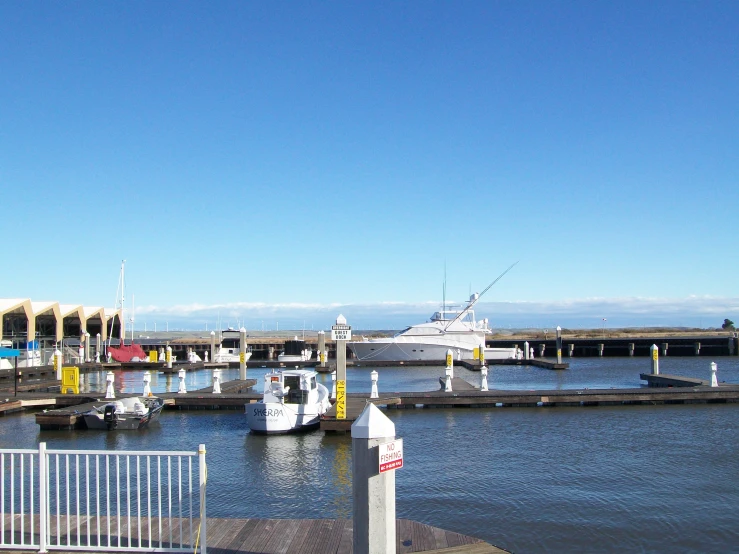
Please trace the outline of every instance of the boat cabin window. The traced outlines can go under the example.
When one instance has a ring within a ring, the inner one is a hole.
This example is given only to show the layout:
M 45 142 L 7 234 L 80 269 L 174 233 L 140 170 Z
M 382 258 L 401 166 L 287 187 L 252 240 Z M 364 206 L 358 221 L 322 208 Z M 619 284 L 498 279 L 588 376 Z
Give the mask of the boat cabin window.
M 293 404 L 306 404 L 308 400 L 309 391 L 300 389 L 300 376 L 284 376 L 284 386 L 290 386 L 286 399 L 286 402 Z
M 284 376 L 284 388 L 289 386 L 291 391 L 300 389 L 300 380 L 299 376 Z

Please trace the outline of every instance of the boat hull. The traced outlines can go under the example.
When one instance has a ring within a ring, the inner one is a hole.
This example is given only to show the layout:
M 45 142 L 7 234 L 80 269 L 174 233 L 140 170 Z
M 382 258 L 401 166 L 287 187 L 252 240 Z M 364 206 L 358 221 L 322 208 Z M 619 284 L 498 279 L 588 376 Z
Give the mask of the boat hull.
M 313 406 L 283 403 L 272 403 L 258 402 L 244 405 L 248 425 L 253 433 L 266 434 L 280 434 L 310 430 L 318 428 L 320 421 L 320 414 Z
M 447 350 L 452 350 L 454 360 L 473 359 L 474 355 L 474 347 L 466 345 L 452 344 L 442 344 L 399 342 L 361 341 L 363 342 L 351 342 L 347 344 L 358 360 L 369 363 L 373 361 L 384 362 L 400 361 L 404 362 L 421 361 L 445 361 Z M 485 360 L 498 359 L 510 359 L 519 357 L 515 348 L 497 348 L 493 349 L 485 348 Z

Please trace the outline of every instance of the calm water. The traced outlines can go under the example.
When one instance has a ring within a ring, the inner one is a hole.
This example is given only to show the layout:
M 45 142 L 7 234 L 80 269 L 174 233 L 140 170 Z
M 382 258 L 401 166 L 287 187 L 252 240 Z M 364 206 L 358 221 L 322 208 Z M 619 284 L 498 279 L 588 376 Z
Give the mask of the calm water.
M 397 515 L 479 537 L 514 552 L 597 552 L 620 551 L 659 552 L 726 552 L 739 550 L 739 459 L 739 405 L 694 405 L 688 406 L 387 411 L 404 441 L 406 466 L 397 472 Z M 195 450 L 198 443 L 206 443 L 209 468 L 208 511 L 213 517 L 351 517 L 351 439 L 317 432 L 303 435 L 266 437 L 251 435 L 240 412 L 164 412 L 159 423 L 141 432 L 39 432 L 32 415 L 13 415 L 0 419 L 0 447 L 35 447 L 40 440 L 55 448 Z M 648 359 L 574 359 L 570 370 L 557 372 L 532 368 L 503 367 L 492 370 L 491 386 L 506 388 L 640 387 L 638 373 L 648 369 Z M 380 390 L 429 390 L 435 387 L 442 368 L 380 368 Z M 661 360 L 661 372 L 708 378 L 710 358 L 669 358 Z M 718 358 L 720 380 L 739 383 L 739 358 Z M 369 368 L 349 369 L 349 391 L 370 390 Z M 177 380 L 158 376 L 152 380 L 154 391 L 177 390 Z M 140 391 L 140 374 L 123 374 L 118 387 Z M 210 384 L 210 372 L 188 374 L 188 389 Z M 479 375 L 458 369 L 456 374 L 475 382 Z M 89 376 L 88 387 L 104 383 L 104 377 Z M 226 379 L 238 376 L 236 370 L 224 374 Z M 264 373 L 250 370 L 249 377 Z

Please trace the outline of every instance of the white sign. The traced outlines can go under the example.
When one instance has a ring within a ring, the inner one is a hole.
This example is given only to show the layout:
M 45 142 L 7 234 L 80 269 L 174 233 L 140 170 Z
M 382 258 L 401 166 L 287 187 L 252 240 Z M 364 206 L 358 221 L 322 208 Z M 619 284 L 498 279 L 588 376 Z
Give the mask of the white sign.
M 351 326 L 344 324 L 337 324 L 332 326 L 331 336 L 331 340 L 335 341 L 342 340 L 351 340 Z
M 379 458 L 379 473 L 387 472 L 393 470 L 403 468 L 403 439 L 398 439 L 387 443 L 381 444 L 378 446 Z

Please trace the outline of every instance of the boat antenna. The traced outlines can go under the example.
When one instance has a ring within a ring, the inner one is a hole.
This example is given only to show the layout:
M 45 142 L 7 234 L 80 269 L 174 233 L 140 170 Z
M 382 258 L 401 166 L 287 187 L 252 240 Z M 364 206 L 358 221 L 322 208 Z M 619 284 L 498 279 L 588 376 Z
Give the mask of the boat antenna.
M 475 299 L 470 301 L 468 305 L 461 311 L 457 315 L 454 319 L 449 322 L 445 329 L 446 330 L 456 321 L 460 318 L 494 285 L 506 274 L 516 265 L 520 262 L 518 260 L 510 266 L 502 273 L 480 293 Z
M 446 311 L 446 286 L 447 276 L 446 265 L 446 261 L 445 259 L 444 266 L 444 271 L 443 292 L 442 313 L 441 315 L 443 320 L 444 316 L 444 312 Z

